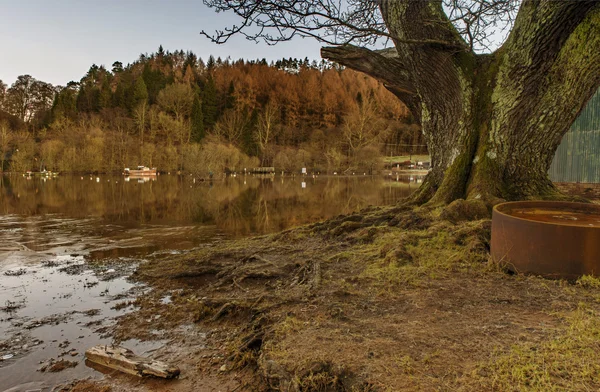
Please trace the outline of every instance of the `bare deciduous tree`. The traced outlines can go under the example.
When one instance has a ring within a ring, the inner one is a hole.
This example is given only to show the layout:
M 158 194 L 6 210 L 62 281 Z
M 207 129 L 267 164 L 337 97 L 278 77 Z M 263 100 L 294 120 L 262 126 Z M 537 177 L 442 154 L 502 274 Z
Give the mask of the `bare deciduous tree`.
M 146 126 L 147 110 L 147 102 L 144 100 L 136 106 L 136 107 L 133 111 L 134 120 L 138 128 L 139 135 L 140 149 L 140 155 L 139 157 L 141 162 L 143 160 L 144 152 L 144 138 Z
M 249 126 L 250 118 L 244 111 L 235 109 L 226 110 L 216 124 L 213 133 L 223 138 L 230 143 L 237 143 L 242 135 L 245 128 Z
M 346 116 L 343 127 L 343 135 L 351 153 L 355 152 L 375 142 L 380 138 L 385 138 L 385 123 L 382 119 L 378 117 L 374 104 L 371 98 L 367 97 L 353 110 Z
M 255 136 L 258 146 L 264 157 L 268 158 L 268 154 L 270 145 L 273 141 L 273 139 L 276 135 L 277 127 L 277 123 L 279 119 L 279 106 L 273 102 L 268 102 L 264 107 L 259 115 Z
M 173 114 L 177 120 L 183 120 L 184 116 L 189 115 L 191 111 L 194 97 L 194 93 L 189 84 L 180 83 L 176 84 L 171 84 L 159 92 L 157 99 L 157 101 L 161 108 L 169 113 Z

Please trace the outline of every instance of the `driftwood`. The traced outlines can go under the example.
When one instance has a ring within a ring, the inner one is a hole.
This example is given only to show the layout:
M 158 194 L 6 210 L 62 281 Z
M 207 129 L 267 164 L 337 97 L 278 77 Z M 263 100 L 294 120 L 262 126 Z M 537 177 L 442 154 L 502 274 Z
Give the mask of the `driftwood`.
M 124 372 L 129 374 L 141 376 L 153 376 L 170 379 L 176 377 L 180 374 L 179 368 L 162 362 L 143 357 L 137 356 L 130 350 L 125 348 L 116 346 L 99 345 L 91 348 L 86 351 L 86 358 L 90 361 L 97 364 Z

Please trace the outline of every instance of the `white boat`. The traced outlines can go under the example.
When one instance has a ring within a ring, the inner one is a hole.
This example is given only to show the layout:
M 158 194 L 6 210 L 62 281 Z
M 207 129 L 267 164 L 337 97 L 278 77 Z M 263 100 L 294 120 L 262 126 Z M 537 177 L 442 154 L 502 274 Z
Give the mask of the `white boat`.
M 155 168 L 151 168 L 144 166 L 137 166 L 137 168 L 135 169 L 125 168 L 124 171 L 123 175 L 128 176 L 156 176 L 157 174 L 157 169 Z

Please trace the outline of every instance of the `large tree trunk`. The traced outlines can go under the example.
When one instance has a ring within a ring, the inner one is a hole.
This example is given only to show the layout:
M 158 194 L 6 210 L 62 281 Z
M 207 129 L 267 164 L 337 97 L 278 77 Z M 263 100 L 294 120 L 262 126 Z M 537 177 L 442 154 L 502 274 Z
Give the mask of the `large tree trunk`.
M 352 46 L 322 48 L 323 57 L 374 76 L 407 105 L 421 126 L 432 158 L 432 170 L 412 200 L 418 203 L 445 204 L 460 198 L 480 199 L 489 204 L 504 200 L 531 199 L 558 199 L 563 197 L 548 179 L 547 173 L 555 152 L 563 136 L 600 84 L 600 1 L 560 1 L 524 0 L 513 29 L 505 44 L 493 54 L 479 55 L 472 52 L 445 16 L 440 1 L 389 0 L 381 2 L 381 10 L 389 30 L 394 37 L 395 50 L 373 51 Z

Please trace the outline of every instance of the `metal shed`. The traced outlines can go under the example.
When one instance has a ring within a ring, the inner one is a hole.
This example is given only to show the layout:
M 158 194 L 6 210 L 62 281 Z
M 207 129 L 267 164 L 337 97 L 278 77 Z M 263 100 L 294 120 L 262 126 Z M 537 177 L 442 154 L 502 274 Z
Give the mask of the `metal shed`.
M 555 182 L 580 183 L 600 183 L 600 89 L 590 100 L 585 108 L 562 139 L 561 143 L 557 150 L 549 171 L 550 179 Z

